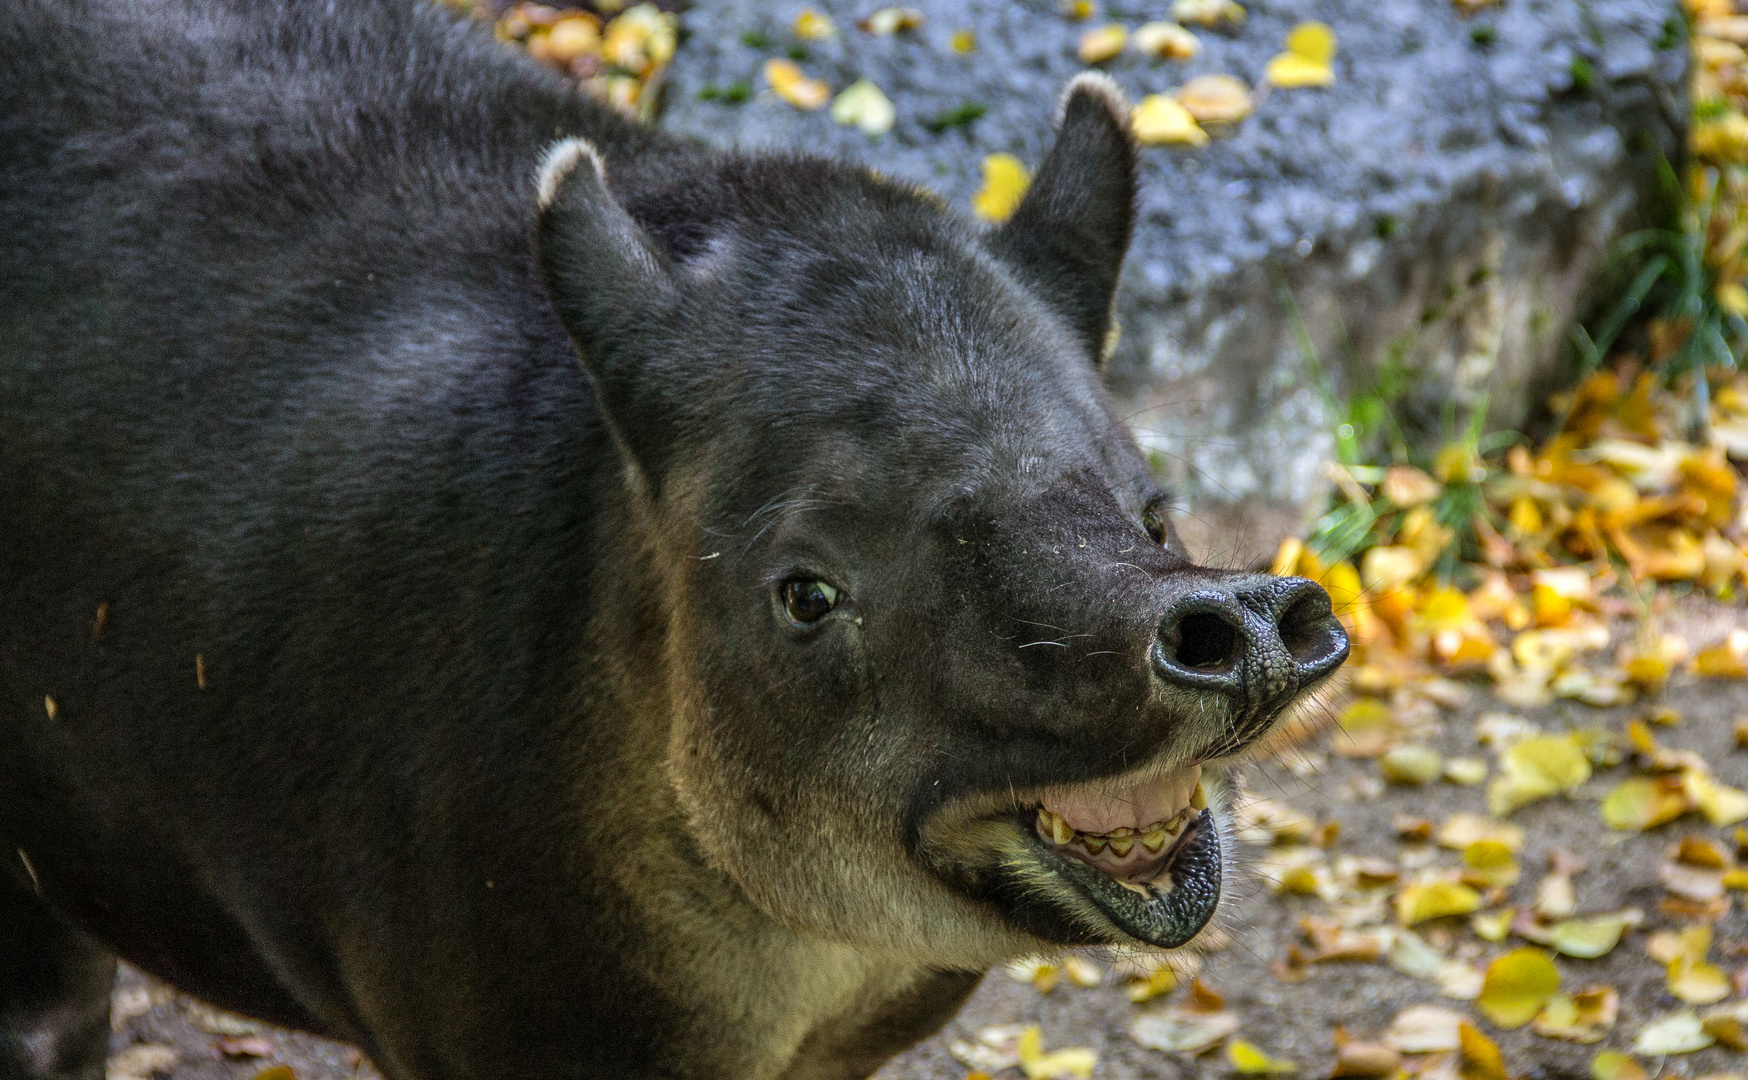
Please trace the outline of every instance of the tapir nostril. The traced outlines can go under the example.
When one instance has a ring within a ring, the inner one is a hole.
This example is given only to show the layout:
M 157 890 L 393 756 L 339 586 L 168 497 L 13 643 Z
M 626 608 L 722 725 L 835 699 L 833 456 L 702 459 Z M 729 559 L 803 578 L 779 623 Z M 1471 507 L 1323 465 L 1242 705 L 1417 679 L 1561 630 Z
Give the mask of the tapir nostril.
M 1204 611 L 1188 614 L 1178 622 L 1177 643 L 1172 652 L 1177 662 L 1190 669 L 1204 671 L 1221 671 L 1229 668 L 1236 662 L 1241 640 L 1238 628 L 1217 613 Z
M 1345 632 L 1333 614 L 1329 597 L 1324 589 L 1307 581 L 1303 588 L 1278 619 L 1278 632 L 1282 644 L 1305 678 L 1316 678 L 1335 668 L 1347 657 L 1348 643 Z

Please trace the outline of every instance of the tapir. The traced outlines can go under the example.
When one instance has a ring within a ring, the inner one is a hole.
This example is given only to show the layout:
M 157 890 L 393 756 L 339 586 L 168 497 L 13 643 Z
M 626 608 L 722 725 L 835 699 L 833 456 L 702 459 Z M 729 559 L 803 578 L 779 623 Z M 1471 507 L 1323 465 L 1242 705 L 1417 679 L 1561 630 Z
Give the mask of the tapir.
M 625 120 L 463 17 L 415 0 L 10 0 L 0 7 L 0 981 L 0 1079 L 101 1078 L 116 957 L 216 1006 L 356 1044 L 389 1080 L 858 1078 L 947 1021 L 991 964 L 1074 946 L 1193 950 L 1230 896 L 1226 774 L 1291 711 L 1310 708 L 1348 652 L 1327 594 L 1312 581 L 1196 565 L 1171 526 L 1171 504 L 1100 382 L 1139 168 L 1121 93 L 1103 76 L 1080 76 L 1062 91 L 1053 143 L 1012 219 L 990 227 L 867 167 L 800 153 L 718 150 Z

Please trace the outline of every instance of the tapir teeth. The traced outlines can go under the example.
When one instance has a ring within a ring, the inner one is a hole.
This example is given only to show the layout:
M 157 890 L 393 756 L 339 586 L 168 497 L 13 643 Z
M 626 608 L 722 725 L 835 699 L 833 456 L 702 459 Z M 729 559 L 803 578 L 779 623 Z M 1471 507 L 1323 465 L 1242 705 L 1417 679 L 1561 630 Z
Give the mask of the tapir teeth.
M 1076 830 L 1061 815 L 1041 806 L 1036 811 L 1039 832 L 1057 846 L 1066 846 L 1076 842 L 1090 854 L 1100 856 L 1108 846 L 1115 858 L 1126 858 L 1139 842 L 1149 855 L 1156 855 L 1181 835 L 1189 823 L 1206 805 L 1206 794 L 1199 784 L 1192 796 L 1190 806 L 1183 808 L 1169 819 L 1154 822 L 1139 829 L 1125 826 L 1097 834 Z
M 1058 846 L 1063 846 L 1071 842 L 1077 833 L 1061 817 L 1046 809 L 1040 808 L 1038 813 L 1043 832 Z

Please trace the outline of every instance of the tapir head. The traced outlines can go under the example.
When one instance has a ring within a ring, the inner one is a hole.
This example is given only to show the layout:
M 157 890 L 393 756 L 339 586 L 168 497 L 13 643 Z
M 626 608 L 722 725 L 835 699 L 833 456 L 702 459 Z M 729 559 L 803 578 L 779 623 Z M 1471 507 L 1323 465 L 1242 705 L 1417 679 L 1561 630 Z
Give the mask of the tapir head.
M 1324 590 L 1306 580 L 1196 567 L 1180 546 L 1162 492 L 1101 386 L 1098 371 L 1133 215 L 1136 163 L 1124 101 L 1107 79 L 1082 76 L 1064 94 L 1057 140 L 1011 221 L 980 232 L 928 195 L 857 168 L 806 158 L 724 156 L 666 182 L 649 167 L 622 191 L 591 147 L 574 140 L 555 146 L 539 178 L 539 255 L 553 304 L 577 345 L 624 457 L 662 627 L 650 659 L 670 748 L 663 770 L 699 856 L 767 913 L 796 929 L 947 965 L 975 966 L 1049 945 L 1099 942 L 1182 947 L 1210 923 L 1223 891 L 1221 770 L 1328 679 L 1348 648 Z

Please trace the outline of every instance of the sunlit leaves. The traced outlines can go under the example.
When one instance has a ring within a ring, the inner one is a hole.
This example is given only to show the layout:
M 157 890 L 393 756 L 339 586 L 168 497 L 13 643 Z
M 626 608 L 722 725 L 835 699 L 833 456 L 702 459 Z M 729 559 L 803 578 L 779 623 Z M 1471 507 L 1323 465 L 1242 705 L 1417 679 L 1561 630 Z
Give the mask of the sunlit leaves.
M 1016 156 L 1006 153 L 994 153 L 985 157 L 982 162 L 983 184 L 972 200 L 976 215 L 986 220 L 999 223 L 1007 220 L 1018 208 L 1030 184 L 1031 175 Z
M 1396 908 L 1398 920 L 1405 926 L 1411 926 L 1430 919 L 1454 915 L 1466 915 L 1477 911 L 1481 905 L 1481 895 L 1468 885 L 1444 880 L 1406 886 L 1397 897 Z
M 1243 1039 L 1234 1039 L 1227 1045 L 1227 1058 L 1235 1072 L 1246 1075 L 1275 1076 L 1289 1075 L 1298 1071 L 1298 1065 L 1292 1061 L 1272 1057 L 1253 1044 Z
M 766 83 L 775 94 L 797 108 L 805 110 L 816 110 L 825 108 L 831 99 L 830 87 L 825 82 L 807 76 L 797 64 L 786 59 L 774 58 L 766 62 L 763 69 Z
M 1547 954 L 1538 949 L 1524 948 L 1507 953 L 1494 960 L 1486 969 L 1484 985 L 1476 1006 L 1494 1023 L 1503 1028 L 1515 1028 L 1529 1022 L 1554 995 L 1559 986 L 1559 973 Z
M 1145 144 L 1183 144 L 1197 146 L 1208 142 L 1209 136 L 1199 125 L 1193 116 L 1173 97 L 1163 94 L 1153 94 L 1145 97 L 1133 111 L 1130 121 L 1131 130 L 1137 140 Z
M 1287 37 L 1284 51 L 1269 61 L 1264 76 L 1267 82 L 1282 88 L 1327 86 L 1335 80 L 1331 64 L 1336 51 L 1335 35 L 1326 24 L 1318 22 L 1304 22 L 1295 27 Z
M 863 79 L 851 84 L 838 94 L 831 106 L 830 117 L 841 125 L 857 127 L 869 136 L 878 136 L 891 129 L 896 117 L 895 107 L 874 82 Z

